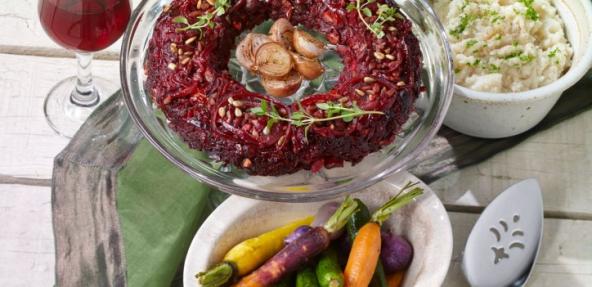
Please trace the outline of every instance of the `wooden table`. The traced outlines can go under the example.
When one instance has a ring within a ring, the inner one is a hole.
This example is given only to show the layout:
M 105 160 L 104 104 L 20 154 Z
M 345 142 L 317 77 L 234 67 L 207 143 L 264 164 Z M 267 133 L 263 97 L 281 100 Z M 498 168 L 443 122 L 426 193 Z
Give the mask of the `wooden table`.
M 42 110 L 44 97 L 50 88 L 60 80 L 74 73 L 76 65 L 72 54 L 58 47 L 46 36 L 37 19 L 36 0 L 20 0 L 0 7 L 0 101 L 0 286 L 51 286 L 54 281 L 54 247 L 52 229 L 50 187 L 54 156 L 67 144 L 67 140 L 54 134 L 45 121 Z M 592 111 L 588 111 L 538 134 L 512 149 L 500 153 L 489 160 L 446 176 L 431 185 L 447 206 L 454 233 L 454 253 L 445 286 L 466 286 L 460 267 L 460 255 L 469 232 L 477 218 L 480 207 L 485 206 L 506 187 L 524 178 L 533 177 L 539 180 L 543 190 L 546 215 L 544 241 L 530 286 L 592 286 Z M 94 74 L 116 81 L 119 79 L 117 56 L 120 43 L 96 55 L 100 60 L 94 62 Z

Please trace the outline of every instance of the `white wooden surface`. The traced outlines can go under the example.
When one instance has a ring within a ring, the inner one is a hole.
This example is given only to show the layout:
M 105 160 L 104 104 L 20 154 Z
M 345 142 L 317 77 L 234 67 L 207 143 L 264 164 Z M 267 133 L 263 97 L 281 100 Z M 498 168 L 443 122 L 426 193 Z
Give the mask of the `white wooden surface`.
M 38 19 L 38 0 L 4 0 L 0 2 L 0 43 L 0 53 L 18 53 L 25 51 L 30 54 L 45 54 L 53 56 L 58 55 L 73 55 L 56 45 L 45 33 Z M 98 57 L 116 59 L 121 45 L 121 40 L 119 40 L 105 50 L 98 53 Z M 132 0 L 133 5 L 135 6 L 142 0 Z
M 53 158 L 67 143 L 67 139 L 56 136 L 47 124 L 43 114 L 43 104 L 46 94 L 54 84 L 62 79 L 76 72 L 76 63 L 74 59 L 34 57 L 0 54 L 0 89 L 2 93 L 0 100 L 0 147 L 0 174 L 31 178 L 51 178 Z M 116 62 L 110 61 L 94 61 L 94 74 L 115 81 L 119 79 L 118 67 Z
M 51 286 L 54 281 L 54 247 L 51 217 L 51 207 L 50 188 L 16 185 L 8 185 L 0 184 L 0 286 L 12 287 Z
M 529 282 L 528 286 L 591 286 L 592 282 L 592 239 L 592 221 L 557 219 L 547 218 L 544 223 L 544 229 L 543 242 L 533 276 Z M 476 214 L 449 212 L 450 219 L 453 227 L 454 241 L 453 257 L 447 278 L 444 286 L 451 287 L 469 286 L 462 274 L 461 266 L 462 250 L 471 229 L 478 218 Z
M 579 218 L 592 219 L 592 109 L 573 118 L 560 123 L 551 129 L 534 135 L 526 141 L 481 163 L 464 169 L 439 180 L 431 185 L 439 194 L 445 202 L 463 205 L 477 205 L 484 206 L 508 186 L 522 179 L 532 177 L 538 179 L 543 189 L 545 211 L 563 214 Z
M 52 286 L 54 278 L 53 238 L 51 220 L 50 182 L 53 157 L 67 144 L 67 140 L 53 134 L 43 118 L 42 107 L 45 94 L 57 81 L 75 73 L 75 63 L 70 54 L 59 48 L 44 33 L 37 20 L 37 0 L 4 0 L 0 6 L 0 91 L 0 286 Z M 445 203 L 462 210 L 462 206 L 484 206 L 508 185 L 527 177 L 538 177 L 543 190 L 547 216 L 542 253 L 529 286 L 592 286 L 592 110 L 532 137 L 523 143 L 484 162 L 452 174 L 432 184 Z M 478 215 L 468 212 L 450 212 L 455 239 L 453 260 L 445 286 L 466 286 L 460 268 L 459 254 Z M 120 46 L 116 43 L 99 56 L 110 61 L 95 61 L 95 74 L 118 80 L 117 52 Z

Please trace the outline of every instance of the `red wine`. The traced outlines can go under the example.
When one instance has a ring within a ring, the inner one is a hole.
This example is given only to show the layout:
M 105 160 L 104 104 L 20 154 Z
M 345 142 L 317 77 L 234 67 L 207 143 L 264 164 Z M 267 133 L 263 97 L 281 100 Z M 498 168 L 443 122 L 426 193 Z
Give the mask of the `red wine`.
M 129 20 L 131 11 L 130 0 L 39 0 L 39 6 L 40 21 L 46 32 L 53 40 L 63 47 L 74 50 L 86 52 L 92 52 L 104 49 L 116 41 L 123 33 Z

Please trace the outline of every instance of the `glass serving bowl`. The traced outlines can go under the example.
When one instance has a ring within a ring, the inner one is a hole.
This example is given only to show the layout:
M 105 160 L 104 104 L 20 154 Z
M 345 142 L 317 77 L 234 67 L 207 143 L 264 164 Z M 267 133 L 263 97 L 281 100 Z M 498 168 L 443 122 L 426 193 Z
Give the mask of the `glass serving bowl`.
M 423 56 L 422 80 L 425 88 L 415 103 L 415 112 L 411 115 L 394 142 L 377 152 L 371 153 L 356 165 L 346 164 L 341 168 L 323 169 L 316 173 L 304 170 L 292 174 L 280 176 L 251 176 L 239 168 L 225 166 L 205 153 L 189 148 L 175 132 L 168 127 L 168 123 L 162 112 L 153 103 L 145 87 L 144 60 L 155 22 L 161 13 L 164 5 L 171 1 L 155 0 L 148 0 L 141 2 L 134 12 L 123 41 L 121 56 L 121 75 L 125 102 L 132 117 L 149 142 L 174 164 L 198 180 L 209 184 L 225 192 L 241 196 L 264 200 L 296 202 L 318 201 L 361 190 L 407 167 L 412 160 L 426 147 L 441 125 L 452 96 L 453 80 L 451 53 L 443 28 L 430 6 L 422 0 L 403 0 L 395 1 L 404 13 L 413 23 L 413 32 L 419 40 Z M 334 76 L 325 76 L 321 82 L 307 83 L 299 92 L 307 93 L 322 90 L 330 86 Z M 253 90 L 258 89 L 252 79 L 243 75 L 241 69 L 230 60 L 229 67 L 234 77 Z

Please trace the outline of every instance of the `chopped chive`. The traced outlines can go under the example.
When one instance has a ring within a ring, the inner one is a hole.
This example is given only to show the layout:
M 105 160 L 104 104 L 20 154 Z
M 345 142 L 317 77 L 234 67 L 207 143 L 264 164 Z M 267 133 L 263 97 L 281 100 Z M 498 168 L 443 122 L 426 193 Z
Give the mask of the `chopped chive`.
M 460 19 L 460 21 L 456 28 L 453 29 L 449 31 L 450 34 L 458 38 L 466 29 L 470 23 L 471 21 L 475 19 L 474 15 L 463 14 Z
M 478 40 L 474 39 L 471 39 L 469 40 L 465 43 L 465 45 L 468 49 L 469 48 L 473 46 L 478 43 Z

